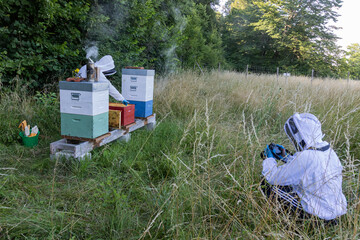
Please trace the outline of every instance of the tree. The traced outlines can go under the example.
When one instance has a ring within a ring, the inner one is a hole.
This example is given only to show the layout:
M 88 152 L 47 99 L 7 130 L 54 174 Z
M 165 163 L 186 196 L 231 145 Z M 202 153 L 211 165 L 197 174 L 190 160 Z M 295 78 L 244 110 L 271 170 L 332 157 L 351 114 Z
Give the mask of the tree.
M 236 0 L 230 5 L 231 9 L 228 14 L 223 20 L 223 26 L 222 33 L 225 51 L 225 57 L 231 67 L 237 70 L 244 70 L 244 68 L 247 64 L 254 65 L 261 65 L 267 67 L 272 67 L 276 61 L 277 56 L 275 55 L 274 48 L 274 42 L 270 36 L 266 32 L 262 31 L 256 30 L 252 23 L 259 22 L 261 14 L 257 6 L 245 0 Z
M 206 14 L 206 6 L 200 4 L 196 4 L 194 8 L 192 8 L 191 13 L 187 17 L 187 22 L 186 27 L 183 33 L 184 37 L 178 50 L 178 55 L 182 64 L 182 67 L 186 68 L 190 68 L 199 65 L 203 67 L 212 68 L 216 68 L 220 62 L 224 62 L 223 56 L 223 52 L 220 34 L 217 30 L 211 23 L 209 19 L 210 16 Z
M 223 60 L 223 53 L 221 43 L 221 37 L 217 29 L 217 21 L 213 9 L 208 7 L 214 1 L 207 1 L 203 4 L 188 0 L 177 2 L 170 0 L 136 0 L 132 1 L 128 0 L 119 1 L 107 0 L 102 0 L 93 5 L 91 13 L 92 19 L 91 23 L 97 23 L 89 26 L 88 42 L 98 44 L 101 55 L 110 54 L 114 57 L 115 62 L 119 63 L 118 68 L 128 65 L 143 66 L 147 68 L 154 68 L 158 72 L 167 72 L 172 71 L 179 67 L 193 67 L 194 63 L 198 62 L 201 66 L 210 68 L 217 67 L 218 63 Z
M 320 0 L 316 1 L 302 0 L 292 1 L 294 0 L 270 0 L 266 1 L 262 0 L 253 2 L 262 13 L 260 20 L 254 23 L 255 29 L 266 32 L 276 43 L 278 47 L 277 52 L 281 53 L 284 57 L 280 64 L 285 65 L 294 65 L 301 69 L 305 70 L 323 63 L 332 65 L 332 58 L 328 56 L 333 50 L 337 48 L 335 42 L 337 38 L 333 31 L 336 27 L 329 24 L 331 21 L 336 22 L 339 14 L 335 11 L 341 6 L 342 0 Z M 309 57 L 314 53 L 321 56 L 320 58 L 314 57 Z
M 32 82 L 34 86 L 49 82 L 66 72 L 70 74 L 73 68 L 80 59 L 82 32 L 82 28 L 84 25 L 89 7 L 86 0 L 81 0 L 73 2 L 62 0 L 41 0 L 37 1 L 21 0 L 0 1 L 0 44 L 0 76 L 4 82 L 8 81 L 16 76 Z
M 211 6 L 218 1 L 210 0 L 184 0 L 180 1 L 168 0 L 43 0 L 37 1 L 23 0 L 0 1 L 0 67 L 0 77 L 2 82 L 7 81 L 17 76 L 21 79 L 28 80 L 33 80 L 34 86 L 40 87 L 44 83 L 51 83 L 70 75 L 73 69 L 85 63 L 85 50 L 90 46 L 98 46 L 99 56 L 111 53 L 119 70 L 126 65 L 141 66 L 156 69 L 158 73 L 172 71 L 181 66 L 190 67 L 196 60 L 201 66 L 211 68 L 216 67 L 219 62 L 223 60 L 223 51 L 221 45 L 221 37 L 218 31 L 218 23 L 215 13 Z M 186 47 L 186 42 L 191 44 L 191 48 Z
M 320 0 L 316 1 L 302 0 L 234 0 L 230 5 L 231 9 L 224 20 L 223 31 L 226 59 L 233 65 L 235 69 L 243 69 L 246 64 L 260 65 L 267 68 L 276 69 L 276 67 L 282 67 L 286 69 L 293 69 L 304 74 L 310 73 L 312 68 L 316 69 L 319 75 L 335 75 L 337 56 L 332 53 L 338 53 L 339 49 L 335 42 L 337 38 L 332 30 L 336 29 L 328 23 L 331 21 L 335 22 L 338 15 L 335 10 L 341 6 L 341 0 Z
M 346 55 L 345 59 L 345 63 L 350 74 L 350 78 L 353 79 L 360 80 L 360 45 L 357 43 L 353 44 L 352 44 L 347 47 Z

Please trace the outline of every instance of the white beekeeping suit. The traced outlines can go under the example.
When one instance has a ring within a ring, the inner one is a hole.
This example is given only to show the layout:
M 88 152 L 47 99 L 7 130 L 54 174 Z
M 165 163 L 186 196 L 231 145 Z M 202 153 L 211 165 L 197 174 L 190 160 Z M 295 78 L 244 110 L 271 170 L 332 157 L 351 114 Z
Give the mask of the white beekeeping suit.
M 95 67 L 99 67 L 100 68 L 100 72 L 99 81 L 102 82 L 108 82 L 109 84 L 109 92 L 110 96 L 111 96 L 118 101 L 124 101 L 125 99 L 120 93 L 111 83 L 106 77 L 104 73 L 108 74 L 106 75 L 111 75 L 116 73 L 113 58 L 109 55 L 103 56 L 100 60 L 95 63 Z M 86 65 L 83 65 L 79 71 L 80 76 L 84 78 L 86 78 Z
M 323 135 L 321 129 L 321 123 L 314 115 L 307 113 L 293 115 L 288 119 L 284 127 L 286 133 L 294 145 L 297 151 L 294 155 L 287 158 L 286 164 L 278 167 L 275 158 L 268 158 L 264 160 L 262 173 L 270 184 L 282 186 L 291 186 L 301 200 L 301 205 L 305 212 L 315 215 L 326 220 L 331 220 L 346 213 L 347 211 L 347 202 L 342 190 L 342 167 L 338 157 L 328 143 L 322 140 Z

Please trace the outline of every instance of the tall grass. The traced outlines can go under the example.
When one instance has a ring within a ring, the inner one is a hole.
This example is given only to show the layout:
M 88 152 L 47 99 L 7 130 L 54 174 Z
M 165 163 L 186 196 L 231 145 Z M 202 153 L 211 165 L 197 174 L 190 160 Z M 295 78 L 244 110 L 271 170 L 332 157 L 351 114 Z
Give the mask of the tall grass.
M 157 239 L 162 238 L 189 239 L 193 238 L 210 239 L 265 239 L 301 238 L 306 239 L 358 239 L 359 213 L 359 140 L 360 100 L 360 83 L 318 79 L 311 82 L 309 78 L 294 77 L 277 79 L 273 76 L 244 75 L 232 72 L 210 72 L 202 75 L 192 72 L 183 72 L 157 79 L 154 100 L 158 123 L 154 132 L 136 131 L 128 144 L 114 143 L 94 151 L 93 158 L 82 161 L 66 160 L 51 161 L 48 157 L 48 144 L 59 137 L 59 119 L 57 103 L 48 104 L 47 99 L 39 102 L 29 96 L 16 100 L 16 93 L 3 93 L 1 97 L 0 116 L 12 116 L 15 122 L 29 115 L 45 134 L 38 149 L 29 150 L 22 147 L 16 142 L 1 141 L 0 150 L 0 183 L 0 235 L 5 238 L 104 239 Z M 316 218 L 302 221 L 276 208 L 260 194 L 261 166 L 260 153 L 269 142 L 281 143 L 291 150 L 291 146 L 284 133 L 283 125 L 287 118 L 295 112 L 311 112 L 321 119 L 326 140 L 330 142 L 344 165 L 343 189 L 348 201 L 348 213 L 340 218 L 338 226 L 327 226 Z M 7 133 L 12 134 L 7 128 L 2 130 Z M 3 122 L 10 122 L 9 117 Z

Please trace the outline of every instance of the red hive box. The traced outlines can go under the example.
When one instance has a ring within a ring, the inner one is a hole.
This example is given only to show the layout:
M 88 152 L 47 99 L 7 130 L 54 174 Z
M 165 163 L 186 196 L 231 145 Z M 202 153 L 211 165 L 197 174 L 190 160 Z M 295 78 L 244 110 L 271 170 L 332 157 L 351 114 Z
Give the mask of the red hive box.
M 121 111 L 121 126 L 125 126 L 131 124 L 135 122 L 135 116 L 134 118 L 135 109 L 135 105 L 131 104 L 130 104 L 127 106 L 123 105 L 125 104 L 117 103 L 109 103 L 109 109 L 112 110 L 116 110 Z

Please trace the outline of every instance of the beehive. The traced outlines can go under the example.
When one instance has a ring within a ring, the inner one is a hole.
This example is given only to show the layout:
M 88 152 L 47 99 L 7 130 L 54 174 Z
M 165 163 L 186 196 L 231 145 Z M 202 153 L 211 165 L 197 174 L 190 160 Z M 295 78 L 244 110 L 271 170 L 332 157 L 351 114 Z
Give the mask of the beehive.
M 61 135 L 75 137 L 92 139 L 107 133 L 109 124 L 108 122 L 109 100 L 109 87 L 108 83 L 102 82 L 70 82 L 62 81 L 59 83 L 60 93 L 60 102 L 61 124 Z
M 153 111 L 153 102 L 154 80 L 155 70 L 137 69 L 122 69 L 122 94 L 126 100 L 135 105 L 135 117 L 146 117 L 152 115 Z
M 123 105 L 125 104 L 117 103 L 110 103 L 109 105 L 109 109 L 112 110 L 122 111 L 121 112 L 121 126 L 125 126 L 131 124 L 135 122 L 135 105 L 131 104 L 130 104 L 127 106 Z

